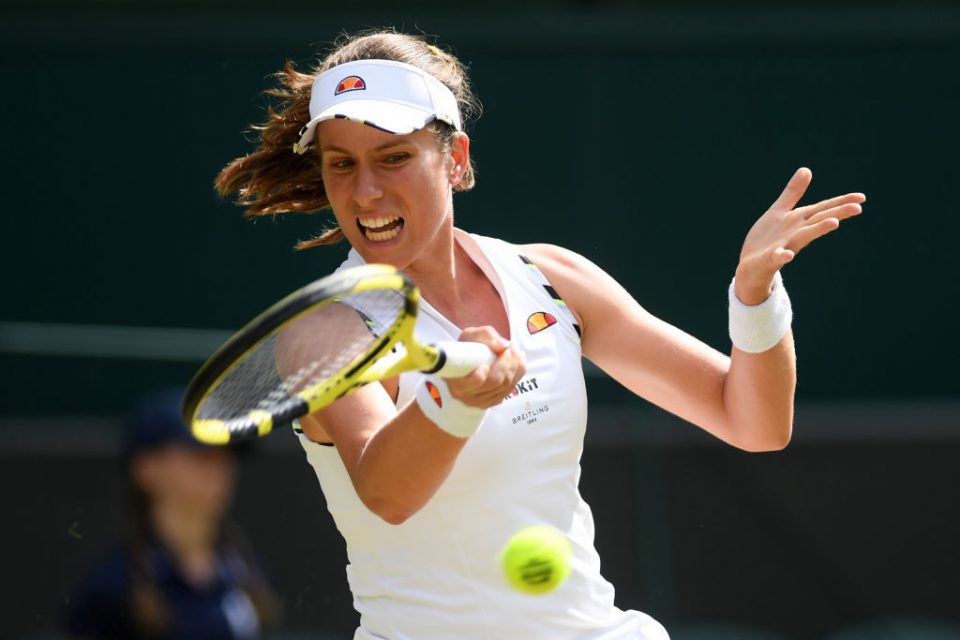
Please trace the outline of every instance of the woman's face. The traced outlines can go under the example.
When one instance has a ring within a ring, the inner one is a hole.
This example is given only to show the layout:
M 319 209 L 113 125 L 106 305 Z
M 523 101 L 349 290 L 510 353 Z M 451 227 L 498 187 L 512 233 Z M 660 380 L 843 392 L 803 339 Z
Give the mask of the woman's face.
M 322 175 L 329 200 L 337 221 L 350 243 L 366 261 L 391 264 L 401 270 L 406 269 L 423 255 L 428 256 L 441 231 L 452 228 L 452 185 L 461 178 L 468 159 L 469 142 L 465 134 L 456 134 L 452 148 L 446 151 L 440 148 L 432 131 L 424 129 L 405 135 L 392 134 L 348 120 L 328 120 L 318 126 L 318 147 L 321 157 Z

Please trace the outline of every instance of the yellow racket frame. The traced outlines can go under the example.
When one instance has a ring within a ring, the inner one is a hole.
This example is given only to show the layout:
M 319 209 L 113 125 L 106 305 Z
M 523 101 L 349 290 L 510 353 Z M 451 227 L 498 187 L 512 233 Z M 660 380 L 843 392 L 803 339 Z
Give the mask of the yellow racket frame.
M 345 269 L 297 290 L 267 309 L 230 338 L 197 372 L 187 389 L 182 409 L 184 419 L 197 439 L 210 445 L 223 445 L 256 436 L 265 436 L 276 428 L 290 424 L 293 420 L 316 411 L 368 383 L 389 378 L 410 370 L 433 371 L 443 366 L 444 354 L 437 348 L 419 343 L 414 336 L 420 300 L 419 290 L 408 278 L 391 266 L 374 264 Z M 228 420 L 198 418 L 197 414 L 204 402 L 230 373 L 264 342 L 303 315 L 353 294 L 388 289 L 398 291 L 404 296 L 404 306 L 397 319 L 371 346 L 336 373 L 301 390 L 273 411 L 258 409 Z M 396 358 L 386 357 L 398 342 L 404 345 L 404 353 Z

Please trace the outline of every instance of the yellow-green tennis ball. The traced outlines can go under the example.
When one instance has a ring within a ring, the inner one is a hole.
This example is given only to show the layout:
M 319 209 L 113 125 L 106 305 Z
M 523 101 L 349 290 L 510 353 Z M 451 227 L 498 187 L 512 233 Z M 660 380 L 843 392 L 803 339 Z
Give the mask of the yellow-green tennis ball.
M 502 566 L 509 584 L 520 591 L 529 594 L 544 594 L 553 590 L 565 580 L 570 572 L 570 557 L 572 553 L 572 545 L 565 535 L 549 526 L 530 526 L 516 533 L 508 542 L 502 553 Z

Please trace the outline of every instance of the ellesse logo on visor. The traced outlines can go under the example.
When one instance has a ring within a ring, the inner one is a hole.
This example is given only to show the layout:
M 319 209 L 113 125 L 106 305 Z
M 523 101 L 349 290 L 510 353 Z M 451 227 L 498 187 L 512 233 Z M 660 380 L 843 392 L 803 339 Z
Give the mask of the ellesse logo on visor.
M 339 95 L 346 92 L 366 89 L 366 83 L 360 76 L 349 76 L 340 81 L 335 91 L 335 95 Z

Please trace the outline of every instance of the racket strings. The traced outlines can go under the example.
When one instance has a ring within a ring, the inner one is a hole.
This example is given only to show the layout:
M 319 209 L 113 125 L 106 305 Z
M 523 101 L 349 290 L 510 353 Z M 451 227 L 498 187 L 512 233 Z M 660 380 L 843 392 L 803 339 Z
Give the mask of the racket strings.
M 202 401 L 196 413 L 196 419 L 225 421 L 229 430 L 233 420 L 240 429 L 252 411 L 282 416 L 291 402 L 299 402 L 298 393 L 324 384 L 350 368 L 371 350 L 404 312 L 406 298 L 401 292 L 391 289 L 378 289 L 334 297 L 287 323 L 280 330 L 259 343 L 231 370 L 219 382 Z

